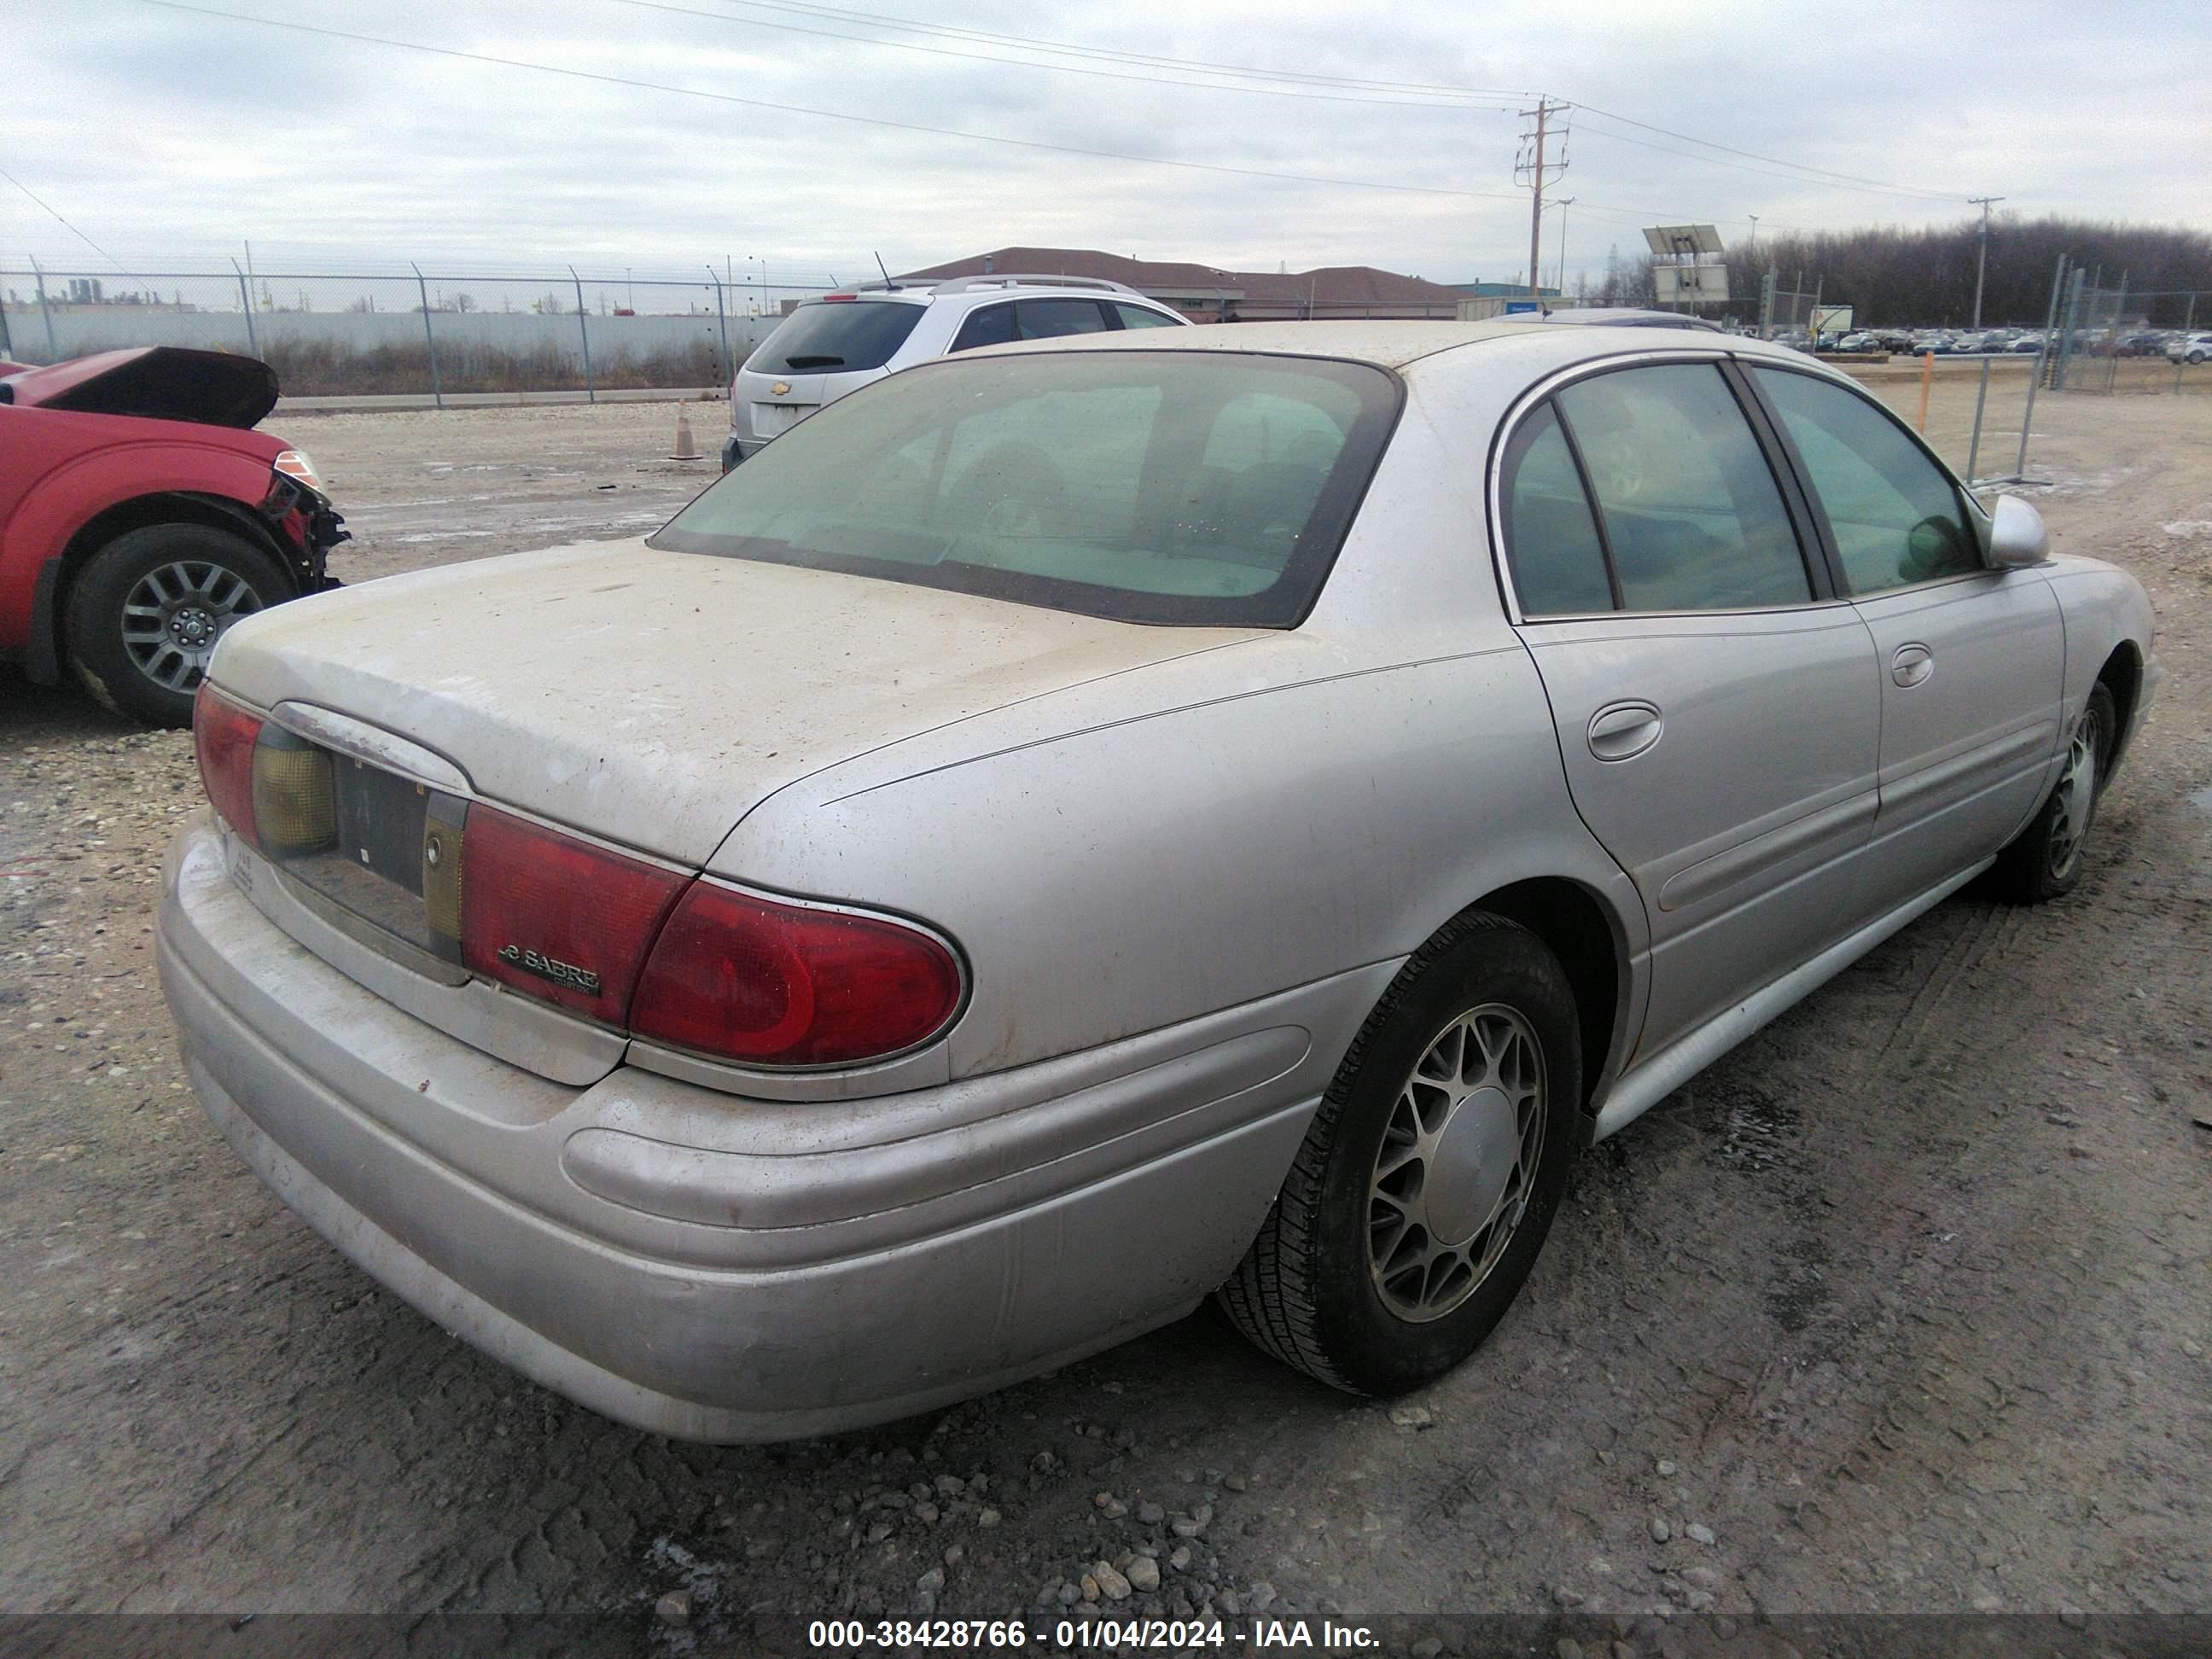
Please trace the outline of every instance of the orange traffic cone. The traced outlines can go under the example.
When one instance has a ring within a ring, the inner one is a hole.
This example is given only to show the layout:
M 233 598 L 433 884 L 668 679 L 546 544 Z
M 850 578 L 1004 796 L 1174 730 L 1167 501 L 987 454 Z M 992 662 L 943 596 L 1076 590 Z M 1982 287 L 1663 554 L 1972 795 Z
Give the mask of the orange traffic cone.
M 687 413 L 687 404 L 679 402 L 674 449 L 669 459 L 678 460 L 696 460 L 703 458 L 696 448 Z

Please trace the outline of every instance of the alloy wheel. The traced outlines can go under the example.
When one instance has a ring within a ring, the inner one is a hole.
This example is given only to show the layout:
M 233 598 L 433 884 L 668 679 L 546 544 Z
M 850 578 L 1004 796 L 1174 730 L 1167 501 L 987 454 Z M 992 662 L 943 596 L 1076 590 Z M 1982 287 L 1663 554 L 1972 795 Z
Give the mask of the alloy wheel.
M 171 691 L 191 691 L 198 686 L 221 635 L 239 618 L 264 608 L 261 598 L 246 579 L 221 563 L 204 561 L 180 561 L 155 568 L 132 586 L 121 611 L 121 634 L 128 654 L 146 678 Z

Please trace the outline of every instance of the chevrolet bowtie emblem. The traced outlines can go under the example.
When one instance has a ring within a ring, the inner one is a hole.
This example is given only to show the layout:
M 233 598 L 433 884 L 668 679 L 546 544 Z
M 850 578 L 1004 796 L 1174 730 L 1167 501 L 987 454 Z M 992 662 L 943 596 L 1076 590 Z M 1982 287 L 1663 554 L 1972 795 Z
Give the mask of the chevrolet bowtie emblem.
M 787 394 L 791 389 L 789 383 L 779 381 L 773 384 L 771 389 L 772 394 L 780 396 Z

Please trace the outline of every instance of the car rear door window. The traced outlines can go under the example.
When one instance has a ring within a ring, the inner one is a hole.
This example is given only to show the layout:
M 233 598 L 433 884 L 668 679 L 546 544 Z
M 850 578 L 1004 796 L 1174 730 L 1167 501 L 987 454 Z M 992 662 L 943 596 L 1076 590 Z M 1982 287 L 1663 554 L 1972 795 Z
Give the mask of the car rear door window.
M 1089 299 L 1060 298 L 1022 301 L 1017 307 L 1023 339 L 1045 338 L 1105 331 L 1109 325 L 1101 303 Z
M 894 301 L 817 301 L 802 304 L 782 321 L 746 362 L 744 368 L 763 374 L 847 373 L 883 368 L 911 333 L 923 313 L 923 306 Z
M 1967 523 L 1956 487 L 1887 411 L 1856 392 L 1806 374 L 1759 367 L 1752 371 L 1761 391 L 1778 412 L 1830 526 L 1849 593 L 1862 596 L 1983 568 L 1978 539 Z
M 1547 402 L 1520 423 L 1509 443 L 1503 470 L 1503 532 L 1516 593 L 1524 616 L 1532 617 L 1601 612 L 1613 609 L 1614 600 L 1603 548 L 1581 477 L 1558 420 Z
M 1803 604 L 1812 598 L 1810 579 L 1796 532 L 1766 458 L 1717 363 L 1672 363 L 1608 372 L 1565 387 L 1554 400 L 1589 476 L 1625 608 L 1632 611 L 1733 610 Z
M 1110 307 L 1118 317 L 1122 328 L 1128 329 L 1179 326 L 1178 319 L 1145 307 L 1115 301 Z
M 955 353 L 970 349 L 1009 342 L 1017 337 L 1012 304 L 1000 304 L 978 308 L 963 322 L 949 350 Z

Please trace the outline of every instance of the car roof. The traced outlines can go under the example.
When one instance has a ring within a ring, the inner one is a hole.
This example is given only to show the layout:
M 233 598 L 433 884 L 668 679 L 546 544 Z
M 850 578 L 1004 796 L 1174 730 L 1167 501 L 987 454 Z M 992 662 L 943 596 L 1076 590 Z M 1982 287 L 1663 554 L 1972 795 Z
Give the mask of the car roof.
M 1787 348 L 1746 337 L 1683 331 L 1680 327 L 1607 322 L 1599 325 L 1575 325 L 1560 316 L 1541 329 L 1498 319 L 1471 322 L 1404 319 L 1303 320 L 1209 325 L 1188 329 L 1111 331 L 996 344 L 962 356 L 1056 350 L 1182 350 L 1317 356 L 1366 362 L 1394 371 L 1440 354 L 1492 343 L 1550 349 L 1562 362 L 1589 356 L 1653 349 L 1729 351 L 1805 366 L 1812 360 Z

